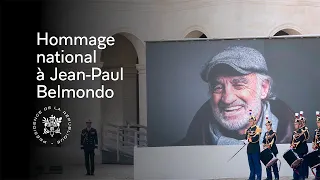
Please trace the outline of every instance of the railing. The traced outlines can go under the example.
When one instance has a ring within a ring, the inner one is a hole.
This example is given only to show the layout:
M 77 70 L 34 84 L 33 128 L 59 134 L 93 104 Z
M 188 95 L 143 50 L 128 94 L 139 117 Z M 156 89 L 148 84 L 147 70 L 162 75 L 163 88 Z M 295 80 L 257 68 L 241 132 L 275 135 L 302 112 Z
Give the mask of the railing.
M 102 149 L 106 151 L 116 151 L 117 157 L 117 161 L 119 162 L 120 157 L 120 153 L 123 155 L 132 157 L 134 152 L 134 147 L 140 147 L 147 146 L 147 127 L 140 125 L 133 124 L 129 124 L 126 126 L 120 126 L 108 123 L 103 126 L 103 139 L 102 137 L 103 144 Z

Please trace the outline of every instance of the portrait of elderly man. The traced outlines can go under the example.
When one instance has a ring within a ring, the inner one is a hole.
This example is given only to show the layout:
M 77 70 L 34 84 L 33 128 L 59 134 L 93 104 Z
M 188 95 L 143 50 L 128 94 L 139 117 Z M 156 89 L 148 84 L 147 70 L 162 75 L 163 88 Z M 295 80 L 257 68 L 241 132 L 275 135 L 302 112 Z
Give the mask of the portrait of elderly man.
M 222 52 L 218 54 L 205 64 L 202 70 L 201 75 L 202 80 L 208 84 L 210 97 L 200 108 L 195 115 L 188 129 L 186 136 L 174 145 L 178 146 L 201 145 L 238 145 L 243 144 L 242 140 L 244 139 L 245 129 L 249 128 L 249 111 L 251 110 L 253 114 L 257 119 L 257 124 L 262 130 L 263 135 L 267 130 L 265 126 L 266 116 L 272 121 L 272 129 L 277 132 L 278 138 L 277 143 L 289 143 L 291 139 L 291 134 L 293 130 L 294 116 L 294 112 L 282 101 L 273 95 L 272 88 L 272 79 L 268 74 L 268 69 L 265 59 L 261 53 L 253 48 L 238 46 L 234 46 L 226 49 Z M 260 138 L 260 142 L 264 141 Z

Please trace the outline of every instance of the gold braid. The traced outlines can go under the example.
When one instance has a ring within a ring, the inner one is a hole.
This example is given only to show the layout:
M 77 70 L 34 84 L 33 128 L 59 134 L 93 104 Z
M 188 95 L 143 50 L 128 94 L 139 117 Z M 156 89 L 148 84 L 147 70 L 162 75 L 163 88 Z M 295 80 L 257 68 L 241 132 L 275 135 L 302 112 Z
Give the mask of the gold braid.
M 272 135 L 266 135 L 266 142 L 265 147 L 271 146 L 270 147 L 270 149 L 272 145 L 274 140 L 272 140 L 269 144 L 269 139 L 273 139 L 274 135 L 275 137 L 275 133 L 274 131 Z
M 295 142 L 293 141 L 297 140 L 302 134 L 303 136 L 306 131 L 307 130 L 303 130 L 301 129 L 302 132 L 298 134 L 295 134 L 293 135 L 293 139 L 291 145 L 295 145 L 293 146 L 296 147 L 298 146 L 300 142 Z M 296 132 L 295 130 L 294 132 Z
M 82 141 L 83 145 L 86 140 L 87 142 L 88 137 L 88 133 L 82 133 L 82 136 L 84 136 L 83 143 Z

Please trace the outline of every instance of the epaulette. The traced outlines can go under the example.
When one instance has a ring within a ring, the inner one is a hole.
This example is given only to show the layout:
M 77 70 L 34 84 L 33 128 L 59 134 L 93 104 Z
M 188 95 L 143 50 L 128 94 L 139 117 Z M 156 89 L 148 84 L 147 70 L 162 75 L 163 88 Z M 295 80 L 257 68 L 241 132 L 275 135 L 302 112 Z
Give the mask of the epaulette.
M 256 126 L 256 133 L 261 133 L 262 131 L 262 129 L 260 127 Z
M 270 131 L 272 134 L 275 133 L 272 129 Z

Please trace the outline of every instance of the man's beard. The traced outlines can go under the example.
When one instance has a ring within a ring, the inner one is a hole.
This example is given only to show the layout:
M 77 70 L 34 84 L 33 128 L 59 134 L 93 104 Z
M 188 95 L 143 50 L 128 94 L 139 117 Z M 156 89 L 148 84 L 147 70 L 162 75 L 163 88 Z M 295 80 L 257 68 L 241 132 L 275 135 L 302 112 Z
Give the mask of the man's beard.
M 235 106 L 242 106 L 245 112 L 245 114 L 238 115 L 238 116 L 231 119 L 227 119 L 227 117 L 225 117 L 221 111 L 223 111 L 221 107 L 212 107 L 213 115 L 218 122 L 225 128 L 229 130 L 240 130 L 245 128 L 248 126 L 250 117 L 249 110 L 252 110 L 252 115 L 256 117 L 260 114 L 262 107 L 262 103 L 259 95 L 261 94 L 261 90 L 259 90 L 253 102 L 250 103 L 250 105 L 247 104 L 243 101 L 239 99 L 231 104 L 225 106 L 224 108 Z
M 256 105 L 252 105 L 255 107 L 249 107 L 246 105 L 242 107 L 248 112 L 247 115 L 234 118 L 232 120 L 226 119 L 226 117 L 221 113 L 219 108 L 213 108 L 213 115 L 218 122 L 225 128 L 229 130 L 239 130 L 243 129 L 247 127 L 249 123 L 250 113 L 249 115 L 249 110 L 252 110 L 252 113 L 256 118 L 257 116 L 261 110 L 261 101 L 253 103 Z

